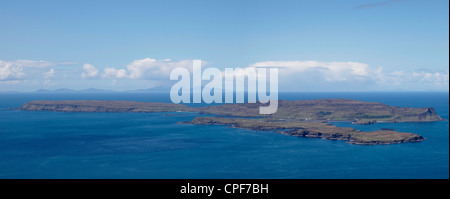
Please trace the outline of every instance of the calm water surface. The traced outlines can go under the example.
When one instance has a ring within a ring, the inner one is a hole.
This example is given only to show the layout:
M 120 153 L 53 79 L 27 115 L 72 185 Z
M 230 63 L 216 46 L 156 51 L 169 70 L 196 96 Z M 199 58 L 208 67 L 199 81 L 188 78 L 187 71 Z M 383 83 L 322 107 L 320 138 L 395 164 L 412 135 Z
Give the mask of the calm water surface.
M 72 100 L 83 99 L 170 102 L 168 94 L 46 94 L 11 94 L 0 94 L 0 178 L 295 178 L 306 179 L 337 178 L 341 179 L 366 178 L 449 178 L 449 121 L 418 123 L 380 123 L 368 126 L 359 126 L 341 122 L 333 124 L 340 126 L 348 126 L 365 131 L 377 130 L 381 128 L 392 128 L 400 131 L 417 133 L 428 139 L 423 142 L 387 145 L 365 146 L 353 145 L 338 141 L 293 137 L 271 132 L 262 132 L 218 126 L 177 124 L 178 121 L 188 121 L 193 119 L 197 114 L 163 113 L 69 113 L 47 112 L 27 112 L 10 109 L 32 100 Z M 449 119 L 449 100 L 448 93 L 281 93 L 279 98 L 289 100 L 335 98 L 343 98 L 379 102 L 395 106 L 424 107 L 433 106 L 443 118 Z

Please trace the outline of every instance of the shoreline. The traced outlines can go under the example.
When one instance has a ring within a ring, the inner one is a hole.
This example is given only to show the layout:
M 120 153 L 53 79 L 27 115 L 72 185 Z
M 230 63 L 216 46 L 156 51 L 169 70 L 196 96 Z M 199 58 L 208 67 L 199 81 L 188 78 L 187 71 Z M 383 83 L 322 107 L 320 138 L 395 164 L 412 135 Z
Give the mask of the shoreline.
M 379 122 L 385 123 L 410 122 L 423 122 L 446 121 L 435 112 L 434 107 L 416 108 L 390 106 L 380 103 L 341 99 L 324 99 L 320 100 L 300 100 L 292 101 L 280 100 L 280 106 L 278 112 L 274 114 L 262 116 L 258 114 L 259 103 L 228 104 L 200 107 L 191 107 L 180 104 L 144 102 L 101 100 L 42 101 L 31 101 L 14 110 L 31 111 L 74 112 L 90 112 L 149 113 L 164 112 L 187 113 L 197 113 L 201 115 L 214 115 L 214 117 L 196 117 L 191 121 L 178 123 L 185 123 L 200 125 L 229 125 L 233 127 L 253 130 L 272 131 L 292 136 L 316 138 L 335 140 L 342 140 L 348 143 L 366 145 L 389 144 L 412 142 L 419 142 L 425 140 L 421 135 L 407 132 L 398 132 L 391 129 L 382 129 L 370 132 L 364 132 L 348 127 L 337 127 L 330 122 L 347 122 L 357 125 L 370 125 Z

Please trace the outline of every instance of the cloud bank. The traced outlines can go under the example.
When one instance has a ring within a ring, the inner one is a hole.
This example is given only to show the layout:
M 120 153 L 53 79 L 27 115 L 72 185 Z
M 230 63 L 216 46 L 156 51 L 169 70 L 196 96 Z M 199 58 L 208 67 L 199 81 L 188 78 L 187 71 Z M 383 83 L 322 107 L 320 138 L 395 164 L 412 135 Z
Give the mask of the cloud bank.
M 372 68 L 367 64 L 358 62 L 330 62 L 308 61 L 265 61 L 252 64 L 245 68 L 274 67 L 279 68 L 279 90 L 283 91 L 357 91 L 380 90 L 420 90 L 424 91 L 435 90 L 448 91 L 449 81 L 449 73 L 448 69 L 444 71 L 401 71 L 385 72 L 382 67 Z
M 191 71 L 192 69 L 192 60 L 186 60 L 174 61 L 170 59 L 159 60 L 148 58 L 144 58 L 146 59 L 134 60 L 124 68 L 119 69 L 108 67 L 104 68 L 102 73 L 100 74 L 97 68 L 90 64 L 86 64 L 82 67 L 84 72 L 80 76 L 85 79 L 90 78 L 118 79 L 132 79 L 136 80 L 140 79 L 149 80 L 168 80 L 171 71 L 176 68 L 185 68 Z
M 6 61 L 0 60 L 0 81 L 5 81 L 18 80 L 25 76 L 25 70 L 30 69 L 41 69 L 57 65 L 71 64 L 70 62 L 62 63 L 61 63 L 46 61 L 24 60 Z
M 105 66 L 100 67 L 87 63 L 81 66 L 61 68 L 59 65 L 70 63 L 59 63 L 48 61 L 18 60 L 14 61 L 0 61 L 0 90 L 28 90 L 32 89 L 36 90 L 44 87 L 55 86 L 62 88 L 83 89 L 92 87 L 96 88 L 111 89 L 129 90 L 150 88 L 159 85 L 171 86 L 176 81 L 170 81 L 169 76 L 171 71 L 176 68 L 185 68 L 192 73 L 192 60 L 176 60 L 166 59 L 160 60 L 149 58 L 145 58 L 133 61 L 121 68 L 116 68 Z M 292 60 L 290 61 L 268 61 L 256 62 L 245 67 L 242 69 L 252 69 L 272 67 L 277 67 L 279 75 L 279 91 L 286 91 L 415 91 L 449 91 L 449 70 L 447 69 L 437 71 L 425 69 L 411 70 L 396 70 L 386 71 L 381 67 L 373 67 L 366 63 L 350 61 L 346 62 L 331 62 Z M 206 62 L 202 60 L 204 71 Z

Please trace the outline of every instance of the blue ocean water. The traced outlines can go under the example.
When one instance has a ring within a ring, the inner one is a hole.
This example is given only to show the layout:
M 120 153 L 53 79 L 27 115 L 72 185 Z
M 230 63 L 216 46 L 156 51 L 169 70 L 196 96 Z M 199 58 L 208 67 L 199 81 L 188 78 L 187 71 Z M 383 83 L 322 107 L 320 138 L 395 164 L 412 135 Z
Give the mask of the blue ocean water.
M 84 99 L 170 102 L 169 95 L 164 93 L 142 94 L 68 94 L 10 93 L 0 95 L 0 178 L 243 178 L 289 178 L 312 179 L 337 179 L 384 178 L 392 179 L 449 178 L 449 121 L 418 123 L 383 123 L 367 126 L 359 126 L 341 122 L 334 124 L 340 126 L 349 126 L 365 131 L 390 128 L 419 134 L 428 139 L 419 143 L 367 146 L 353 145 L 340 141 L 293 137 L 271 132 L 263 132 L 219 126 L 177 124 L 178 121 L 188 121 L 194 118 L 197 114 L 173 113 L 71 113 L 47 112 L 28 112 L 8 109 L 20 106 L 24 103 L 33 100 L 71 100 Z M 344 98 L 378 102 L 398 106 L 421 107 L 433 106 L 443 118 L 449 119 L 449 93 L 280 93 L 280 99 L 294 100 L 302 99 Z

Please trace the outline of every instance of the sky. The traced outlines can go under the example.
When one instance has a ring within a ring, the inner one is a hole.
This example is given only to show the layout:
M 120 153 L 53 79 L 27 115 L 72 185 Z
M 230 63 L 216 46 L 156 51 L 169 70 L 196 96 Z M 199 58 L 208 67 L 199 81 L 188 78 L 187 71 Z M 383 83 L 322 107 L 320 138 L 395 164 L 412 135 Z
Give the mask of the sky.
M 61 88 L 78 89 L 96 88 L 121 91 L 125 90 L 146 89 L 159 86 L 170 86 L 176 82 L 169 80 L 170 71 L 178 67 L 191 68 L 193 59 L 202 60 L 203 67 L 235 68 L 279 67 L 279 91 L 449 91 L 449 2 L 445 0 L 323 0 L 319 1 L 287 0 L 268 1 L 264 0 L 199 0 L 181 1 L 175 0 L 145 1 L 129 0 L 125 1 L 103 0 L 90 1 L 76 0 L 57 1 L 41 0 L 1 0 L 0 5 L 0 91 L 32 91 L 40 89 L 57 89 Z

